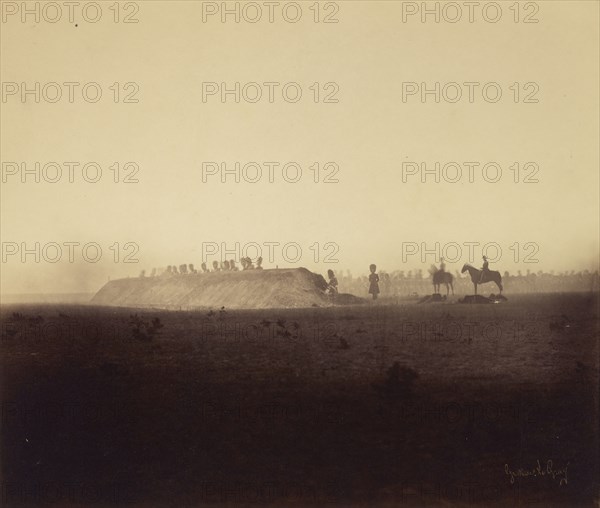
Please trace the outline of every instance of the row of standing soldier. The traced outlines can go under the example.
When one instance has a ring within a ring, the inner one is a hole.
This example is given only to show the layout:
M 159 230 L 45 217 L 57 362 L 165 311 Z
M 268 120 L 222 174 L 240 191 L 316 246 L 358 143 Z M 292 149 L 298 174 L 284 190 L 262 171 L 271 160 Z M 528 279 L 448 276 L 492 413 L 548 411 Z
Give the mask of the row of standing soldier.
M 219 262 L 215 260 L 212 264 L 212 270 L 207 267 L 206 262 L 201 264 L 200 270 L 195 269 L 194 264 L 183 264 L 178 267 L 175 265 L 169 265 L 164 272 L 158 274 L 158 270 L 155 267 L 150 274 L 151 277 L 160 276 L 164 276 L 183 275 L 203 273 L 227 271 L 240 271 L 240 270 L 233 259 L 232 260 Z M 241 258 L 240 262 L 242 271 L 247 270 L 261 270 L 263 269 L 262 265 L 263 257 L 258 258 L 255 265 L 249 256 L 245 258 Z M 141 271 L 140 277 L 145 277 L 145 271 Z

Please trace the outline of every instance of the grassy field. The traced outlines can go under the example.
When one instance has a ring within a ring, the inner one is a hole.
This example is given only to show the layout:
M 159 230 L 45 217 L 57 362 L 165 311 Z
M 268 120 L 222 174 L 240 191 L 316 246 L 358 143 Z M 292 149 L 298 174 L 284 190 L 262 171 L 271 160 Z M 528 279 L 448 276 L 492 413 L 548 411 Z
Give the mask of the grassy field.
M 170 312 L 67 305 L 6 305 L 2 307 L 2 473 L 4 505 L 246 506 L 266 505 L 279 506 L 598 506 L 599 473 L 598 406 L 598 294 L 585 294 L 518 295 L 498 305 L 425 304 L 373 305 L 283 310 Z

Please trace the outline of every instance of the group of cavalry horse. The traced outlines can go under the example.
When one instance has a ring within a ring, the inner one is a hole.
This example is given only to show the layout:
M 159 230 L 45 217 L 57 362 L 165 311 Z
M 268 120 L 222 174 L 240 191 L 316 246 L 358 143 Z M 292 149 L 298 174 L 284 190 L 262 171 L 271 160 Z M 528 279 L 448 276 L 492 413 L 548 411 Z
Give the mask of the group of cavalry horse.
M 465 264 L 462 268 L 461 273 L 468 271 L 474 286 L 474 294 L 477 295 L 477 286 L 480 284 L 484 284 L 490 282 L 494 282 L 498 287 L 501 295 L 503 289 L 502 282 L 501 272 L 488 270 L 481 270 L 474 267 L 469 264 Z M 454 294 L 453 284 L 454 278 L 451 273 L 444 270 L 438 270 L 433 267 L 432 274 L 434 290 L 438 294 L 443 283 L 446 287 L 447 292 L 447 296 L 451 288 L 453 296 Z

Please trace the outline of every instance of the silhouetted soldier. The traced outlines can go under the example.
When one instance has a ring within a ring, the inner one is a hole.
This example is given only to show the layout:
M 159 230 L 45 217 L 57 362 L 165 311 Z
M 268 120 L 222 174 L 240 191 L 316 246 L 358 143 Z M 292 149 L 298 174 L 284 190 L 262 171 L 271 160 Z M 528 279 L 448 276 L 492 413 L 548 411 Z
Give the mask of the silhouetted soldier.
M 235 264 L 235 260 L 233 259 L 231 259 L 229 263 L 230 265 L 230 270 L 234 271 L 238 271 L 239 270 L 237 266 Z
M 255 269 L 260 270 L 261 270 L 264 268 L 260 265 L 262 265 L 263 258 L 261 257 L 260 256 L 257 260 Z
M 212 262 L 213 272 L 217 272 L 220 271 L 218 260 L 217 262 L 216 260 Z
M 197 270 L 195 269 L 193 264 L 190 264 L 188 265 L 189 273 L 193 274 L 197 273 Z
M 230 271 L 230 265 L 229 261 L 225 260 L 223 263 L 223 269 L 226 271 Z
M 208 268 L 207 267 L 205 262 L 204 262 L 202 263 L 201 264 L 201 269 L 203 273 L 205 273 L 209 272 Z
M 327 288 L 329 293 L 332 297 L 333 299 L 338 293 L 338 281 L 334 274 L 333 270 L 329 269 L 327 273 L 328 273 L 329 282 L 328 284 L 328 288 Z
M 369 276 L 369 294 L 373 294 L 372 295 L 373 300 L 376 300 L 379 293 L 380 293 L 379 284 L 379 277 L 376 272 L 376 264 L 371 264 L 369 268 L 371 272 Z

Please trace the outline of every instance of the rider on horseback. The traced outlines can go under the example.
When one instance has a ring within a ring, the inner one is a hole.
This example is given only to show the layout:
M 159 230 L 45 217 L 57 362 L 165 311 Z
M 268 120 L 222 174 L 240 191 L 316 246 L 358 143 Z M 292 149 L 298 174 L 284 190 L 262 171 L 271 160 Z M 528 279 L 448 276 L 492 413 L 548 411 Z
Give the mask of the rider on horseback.
M 489 272 L 489 263 L 486 256 L 483 256 L 483 261 L 484 261 L 482 269 L 479 283 L 482 283 L 484 279 L 484 278 Z
M 443 256 L 441 259 L 440 257 L 440 266 L 439 271 L 441 272 L 445 272 L 445 267 L 446 267 Z

